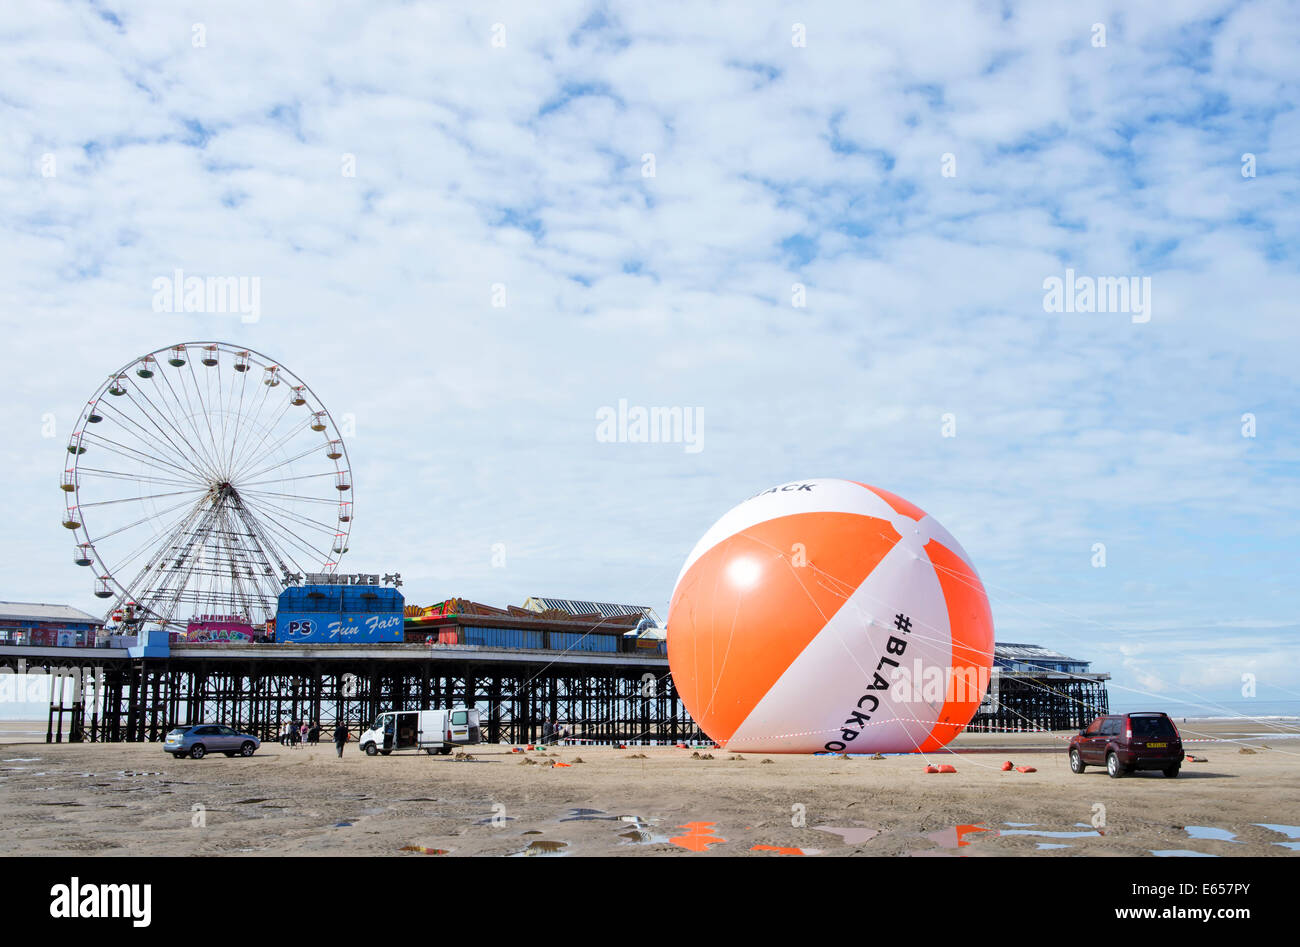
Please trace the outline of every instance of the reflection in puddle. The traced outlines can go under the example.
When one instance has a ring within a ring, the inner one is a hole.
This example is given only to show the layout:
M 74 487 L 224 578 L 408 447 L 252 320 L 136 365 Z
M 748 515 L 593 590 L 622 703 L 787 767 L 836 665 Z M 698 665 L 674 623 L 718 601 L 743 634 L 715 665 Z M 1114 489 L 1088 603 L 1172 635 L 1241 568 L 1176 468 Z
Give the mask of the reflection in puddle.
M 824 825 L 813 827 L 817 830 L 834 834 L 840 836 L 846 845 L 856 845 L 864 843 L 879 834 L 879 830 L 865 827 L 840 827 Z
M 407 845 L 399 848 L 399 851 L 408 852 L 415 852 L 426 855 L 444 855 L 449 854 L 449 850 L 432 848 L 423 846 Z
M 692 851 L 702 852 L 708 850 L 710 845 L 725 843 L 726 839 L 713 835 L 710 830 L 718 823 L 712 822 L 690 822 L 678 827 L 687 829 L 687 834 L 668 839 L 671 843 Z
M 1220 857 L 1207 853 L 1190 850 L 1154 850 L 1151 852 L 1154 856 L 1163 857 Z
M 944 849 L 953 849 L 970 845 L 971 841 L 966 836 L 989 831 L 988 827 L 981 824 L 971 824 L 967 825 L 960 825 L 933 833 L 928 833 L 925 837 L 931 840 Z
M 784 847 L 765 845 L 756 845 L 751 847 L 751 851 L 767 851 L 774 852 L 781 855 L 794 855 L 799 856 L 820 854 L 820 850 L 816 849 L 803 849 L 791 847 Z
M 1236 834 L 1228 830 L 1205 826 L 1188 826 L 1184 827 L 1190 838 L 1199 840 L 1203 839 L 1236 842 Z
M 1036 845 L 1037 849 L 1067 849 L 1071 847 L 1067 844 L 1057 843 L 1043 843 L 1041 842 Z
M 514 856 L 554 856 L 568 854 L 563 851 L 568 846 L 568 842 L 540 839 L 532 841 L 522 852 L 514 853 Z

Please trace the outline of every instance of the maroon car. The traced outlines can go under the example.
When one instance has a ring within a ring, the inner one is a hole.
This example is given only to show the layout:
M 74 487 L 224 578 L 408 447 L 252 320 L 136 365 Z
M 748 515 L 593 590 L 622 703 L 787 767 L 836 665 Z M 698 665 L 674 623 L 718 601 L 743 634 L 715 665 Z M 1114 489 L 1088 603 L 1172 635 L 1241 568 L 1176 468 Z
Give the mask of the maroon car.
M 1104 765 L 1111 778 L 1118 778 L 1136 770 L 1159 770 L 1168 778 L 1177 777 L 1184 754 L 1180 736 L 1172 720 L 1163 712 L 1141 712 L 1127 714 L 1099 716 L 1081 733 L 1070 740 L 1068 750 L 1071 771 L 1077 774 L 1083 773 L 1088 765 Z

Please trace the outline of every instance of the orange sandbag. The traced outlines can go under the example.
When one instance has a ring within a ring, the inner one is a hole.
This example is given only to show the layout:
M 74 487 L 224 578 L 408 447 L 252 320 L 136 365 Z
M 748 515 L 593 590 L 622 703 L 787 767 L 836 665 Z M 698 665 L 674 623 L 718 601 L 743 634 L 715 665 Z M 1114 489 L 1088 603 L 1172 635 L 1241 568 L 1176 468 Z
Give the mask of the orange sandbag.
M 932 765 L 927 765 L 923 771 L 928 774 L 933 773 L 937 773 L 941 771 L 938 768 Z
M 1001 769 L 1003 771 L 1009 771 L 1013 769 L 1013 763 L 1010 761 L 1006 761 L 1002 764 Z
M 1016 771 L 1023 773 L 1028 773 L 1037 772 L 1036 768 L 1029 766 L 1016 766 Z
M 956 773 L 957 771 L 954 766 L 947 764 L 938 766 L 938 773 Z

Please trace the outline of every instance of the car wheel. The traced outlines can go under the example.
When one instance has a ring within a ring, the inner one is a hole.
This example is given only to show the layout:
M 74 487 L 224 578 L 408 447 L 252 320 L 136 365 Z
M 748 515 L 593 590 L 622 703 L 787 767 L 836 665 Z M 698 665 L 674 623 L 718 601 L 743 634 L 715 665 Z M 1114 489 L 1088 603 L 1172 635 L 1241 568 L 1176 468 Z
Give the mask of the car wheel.
M 251 757 L 256 752 L 256 747 L 252 741 L 246 741 L 242 744 L 240 752 L 243 757 Z
M 375 744 L 371 742 L 366 744 L 363 749 L 367 756 L 372 756 L 377 755 L 378 750 Z
M 1167 778 L 1175 778 L 1179 775 L 1180 769 L 1180 765 L 1175 765 L 1162 769 L 1163 775 Z
M 206 751 L 204 746 L 201 744 L 194 744 L 191 748 L 189 752 L 191 758 L 197 760 L 202 759 L 205 755 Z
M 1086 768 L 1086 764 L 1082 760 L 1081 755 L 1077 749 L 1071 749 L 1069 756 L 1070 768 L 1073 773 L 1080 774 L 1084 772 Z
M 1116 754 L 1113 751 L 1108 753 L 1106 763 L 1108 775 L 1112 778 L 1119 778 L 1125 774 Z

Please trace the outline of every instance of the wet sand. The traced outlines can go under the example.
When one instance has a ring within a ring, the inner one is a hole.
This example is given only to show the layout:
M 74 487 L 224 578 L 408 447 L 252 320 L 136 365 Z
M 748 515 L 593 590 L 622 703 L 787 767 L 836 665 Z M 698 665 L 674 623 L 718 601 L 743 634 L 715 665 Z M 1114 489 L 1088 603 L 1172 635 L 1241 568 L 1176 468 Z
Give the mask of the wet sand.
M 1184 738 L 1237 741 L 1186 744 L 1204 763 L 1186 762 L 1176 781 L 1151 772 L 1112 781 L 1100 768 L 1072 775 L 1063 749 L 1068 734 L 965 734 L 929 761 L 955 765 L 956 774 L 925 774 L 922 756 L 892 756 L 884 759 L 735 754 L 716 749 L 560 747 L 545 755 L 490 744 L 469 748 L 472 759 L 406 754 L 368 758 L 350 743 L 341 761 L 329 745 L 294 750 L 268 743 L 252 758 L 173 759 L 157 744 L 45 745 L 42 724 L 0 722 L 0 812 L 11 854 L 210 855 L 512 855 L 527 852 L 554 855 L 786 857 L 792 855 L 974 856 L 995 855 L 1143 855 L 1160 851 L 1295 857 L 1300 850 L 1300 745 L 1295 724 L 1180 722 Z M 1037 768 L 1035 773 L 1001 772 L 1003 759 Z M 1290 833 L 1262 828 L 1257 823 L 1291 826 Z M 1278 725 L 1293 733 L 1268 735 Z

